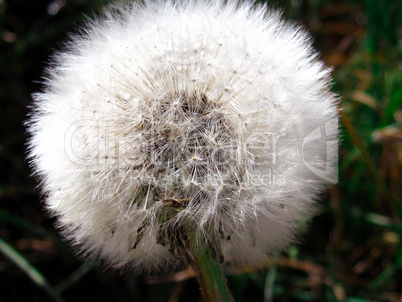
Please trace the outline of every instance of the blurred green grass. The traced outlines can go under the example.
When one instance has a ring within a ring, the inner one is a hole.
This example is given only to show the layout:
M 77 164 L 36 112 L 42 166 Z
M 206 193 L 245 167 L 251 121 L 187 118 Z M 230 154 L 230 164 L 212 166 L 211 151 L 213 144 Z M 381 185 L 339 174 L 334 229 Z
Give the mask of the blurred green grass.
M 269 2 L 271 7 L 282 8 L 286 18 L 297 20 L 313 34 L 315 46 L 328 66 L 333 66 L 334 89 L 340 96 L 340 110 L 342 117 L 342 144 L 340 149 L 339 182 L 324 195 L 321 204 L 322 213 L 312 220 L 299 245 L 292 246 L 286 254 L 267 260 L 264 271 L 247 267 L 229 274 L 229 283 L 237 301 L 375 301 L 402 301 L 402 204 L 401 200 L 402 180 L 402 9 L 398 1 L 350 0 L 278 0 Z M 0 301 L 102 301 L 106 300 L 131 301 L 200 301 L 199 291 L 191 272 L 186 270 L 166 276 L 120 276 L 116 273 L 103 271 L 93 263 L 79 260 L 53 227 L 54 221 L 43 209 L 35 181 L 25 160 L 25 143 L 27 138 L 23 124 L 32 102 L 31 94 L 41 89 L 40 81 L 44 66 L 54 49 L 58 49 L 67 36 L 84 19 L 83 14 L 91 16 L 107 1 L 100 0 L 46 1 L 0 0 L 0 240 Z

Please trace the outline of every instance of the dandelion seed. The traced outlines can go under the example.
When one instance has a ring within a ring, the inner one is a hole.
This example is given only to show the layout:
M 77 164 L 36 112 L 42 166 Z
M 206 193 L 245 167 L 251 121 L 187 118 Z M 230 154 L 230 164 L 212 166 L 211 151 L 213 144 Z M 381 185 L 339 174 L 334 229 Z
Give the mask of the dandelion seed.
M 188 232 L 195 233 L 199 240 L 208 241 L 215 257 L 234 265 L 246 263 L 259 265 L 266 255 L 276 250 L 285 248 L 296 239 L 298 224 L 314 211 L 315 200 L 332 176 L 325 167 L 336 163 L 337 125 L 336 96 L 330 92 L 329 70 L 320 62 L 311 47 L 309 36 L 298 28 L 283 21 L 277 12 L 266 12 L 266 7 L 232 1 L 189 1 L 176 2 L 147 1 L 142 5 L 135 4 L 107 9 L 101 17 L 89 23 L 82 36 L 73 37 L 65 52 L 60 52 L 47 73 L 44 92 L 34 95 L 36 109 L 30 121 L 30 156 L 36 172 L 42 180 L 47 206 L 57 218 L 65 236 L 81 247 L 85 254 L 103 259 L 109 266 L 141 271 L 164 269 L 182 263 L 180 249 L 188 243 Z

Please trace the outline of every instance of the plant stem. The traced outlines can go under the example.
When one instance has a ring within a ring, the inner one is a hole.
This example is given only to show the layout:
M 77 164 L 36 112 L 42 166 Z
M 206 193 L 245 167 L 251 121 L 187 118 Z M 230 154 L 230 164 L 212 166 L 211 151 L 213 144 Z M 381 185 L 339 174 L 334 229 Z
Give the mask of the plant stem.
M 205 302 L 229 302 L 234 301 L 228 288 L 219 258 L 215 255 L 207 241 L 196 237 L 194 234 L 190 234 L 189 239 L 189 243 L 185 251 L 187 260 L 194 270 L 201 289 L 202 295 Z

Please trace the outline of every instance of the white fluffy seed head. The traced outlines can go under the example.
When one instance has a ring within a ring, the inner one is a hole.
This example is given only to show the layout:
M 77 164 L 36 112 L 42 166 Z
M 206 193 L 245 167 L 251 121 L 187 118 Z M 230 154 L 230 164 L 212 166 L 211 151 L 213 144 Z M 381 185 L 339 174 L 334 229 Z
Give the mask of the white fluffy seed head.
M 49 70 L 44 92 L 35 95 L 36 109 L 30 121 L 31 143 L 30 156 L 37 174 L 41 177 L 48 207 L 58 218 L 65 235 L 79 245 L 84 253 L 104 260 L 109 266 L 145 271 L 169 267 L 180 262 L 174 237 L 189 231 L 207 239 L 214 250 L 222 254 L 226 261 L 236 264 L 245 262 L 258 265 L 266 254 L 285 247 L 294 240 L 298 226 L 314 209 L 314 200 L 331 176 L 319 164 L 333 164 L 336 153 L 337 127 L 336 96 L 329 91 L 329 71 L 317 60 L 307 35 L 298 28 L 281 20 L 279 14 L 251 4 L 224 1 L 181 1 L 175 4 L 147 1 L 144 5 L 107 8 L 102 17 L 91 22 L 80 36 L 74 37 L 65 51 L 58 54 Z M 333 135 L 332 142 L 322 139 L 320 128 Z

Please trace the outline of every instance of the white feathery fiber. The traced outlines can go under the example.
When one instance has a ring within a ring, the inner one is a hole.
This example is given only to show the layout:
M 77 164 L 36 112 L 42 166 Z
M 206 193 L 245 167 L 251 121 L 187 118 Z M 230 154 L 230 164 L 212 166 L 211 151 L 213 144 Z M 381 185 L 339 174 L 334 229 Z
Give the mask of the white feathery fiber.
M 267 11 L 266 7 L 232 1 L 148 1 L 143 4 L 119 5 L 105 9 L 101 17 L 88 22 L 84 30 L 69 41 L 64 51 L 57 54 L 47 72 L 44 91 L 35 95 L 35 109 L 30 120 L 30 157 L 37 175 L 41 179 L 47 207 L 56 216 L 65 236 L 78 245 L 83 253 L 101 259 L 110 267 L 141 271 L 165 269 L 181 263 L 179 249 L 188 231 L 210 242 L 211 248 L 227 262 L 236 265 L 246 263 L 258 265 L 267 254 L 284 248 L 295 240 L 299 224 L 314 212 L 316 199 L 329 181 L 333 181 L 336 156 L 338 126 L 337 122 L 336 95 L 330 92 L 330 71 L 317 58 L 317 53 L 312 49 L 309 36 L 298 27 L 283 21 L 279 13 Z M 322 139 L 323 129 L 333 140 Z

